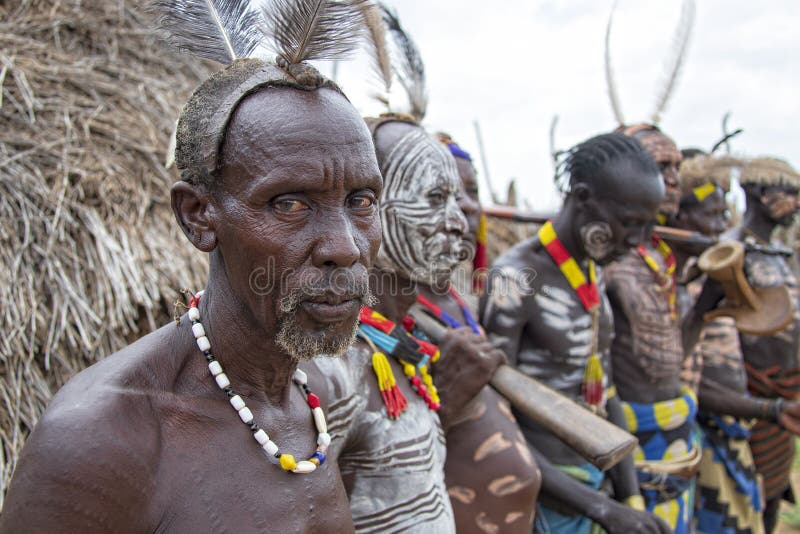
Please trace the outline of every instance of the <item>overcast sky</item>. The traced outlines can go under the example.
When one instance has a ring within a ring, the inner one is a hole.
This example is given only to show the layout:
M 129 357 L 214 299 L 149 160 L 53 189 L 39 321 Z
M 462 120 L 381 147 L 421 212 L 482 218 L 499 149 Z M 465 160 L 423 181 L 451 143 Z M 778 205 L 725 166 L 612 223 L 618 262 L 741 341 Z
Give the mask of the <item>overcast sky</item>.
M 554 113 L 561 117 L 555 139 L 560 149 L 616 127 L 607 96 L 603 62 L 605 28 L 613 0 L 388 0 L 419 47 L 426 65 L 430 103 L 425 125 L 430 131 L 446 130 L 476 158 L 476 166 L 483 171 L 472 121 L 481 123 L 492 186 L 503 198 L 509 179 L 516 177 L 520 198 L 539 210 L 552 210 L 560 203 L 552 183 L 548 129 Z M 800 163 L 798 151 L 800 116 L 799 88 L 800 0 L 769 0 L 762 2 L 735 0 L 697 0 L 695 25 L 684 69 L 660 126 L 682 147 L 697 146 L 708 149 L 721 137 L 721 116 L 731 111 L 730 127 L 746 129 L 733 143 L 734 151 L 752 155 L 771 154 L 787 158 L 796 168 Z M 665 64 L 681 9 L 681 1 L 619 0 L 612 35 L 612 57 L 626 122 L 631 123 L 649 119 L 665 73 Z M 338 80 L 356 106 L 365 114 L 379 113 L 382 108 L 370 99 L 364 58 L 338 66 Z M 399 110 L 404 108 L 401 92 L 394 96 Z

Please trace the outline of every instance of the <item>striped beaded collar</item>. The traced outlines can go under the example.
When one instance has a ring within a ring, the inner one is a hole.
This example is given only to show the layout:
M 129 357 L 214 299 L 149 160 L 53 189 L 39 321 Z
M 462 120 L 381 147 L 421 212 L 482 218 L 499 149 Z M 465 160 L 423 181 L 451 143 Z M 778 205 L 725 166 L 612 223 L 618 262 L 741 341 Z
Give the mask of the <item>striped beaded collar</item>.
M 589 282 L 586 278 L 575 259 L 568 252 L 556 235 L 552 222 L 548 221 L 539 230 L 537 235 L 541 243 L 559 268 L 571 287 L 577 295 L 586 311 L 591 312 L 599 307 L 600 302 L 596 279 L 594 262 L 589 260 Z
M 239 416 L 242 422 L 248 426 L 254 438 L 271 460 L 286 471 L 299 474 L 311 473 L 324 463 L 331 440 L 327 430 L 326 420 L 318 398 L 309 387 L 306 373 L 298 368 L 295 372 L 292 380 L 302 392 L 311 411 L 318 434 L 316 451 L 306 460 L 296 461 L 293 455 L 282 452 L 265 431 L 255 423 L 253 414 L 244 401 L 232 388 L 230 382 L 221 365 L 211 353 L 211 344 L 200 321 L 199 302 L 205 291 L 199 291 L 190 300 L 188 317 L 192 323 L 192 330 L 198 347 L 207 359 L 209 370 L 219 388 L 225 392 L 232 406 Z

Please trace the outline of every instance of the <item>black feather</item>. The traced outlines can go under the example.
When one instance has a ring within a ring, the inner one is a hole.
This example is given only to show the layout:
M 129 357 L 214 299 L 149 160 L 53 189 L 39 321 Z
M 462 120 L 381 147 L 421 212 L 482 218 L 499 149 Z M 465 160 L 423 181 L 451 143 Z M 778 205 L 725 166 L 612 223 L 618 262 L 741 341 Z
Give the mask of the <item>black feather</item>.
M 345 58 L 359 46 L 364 29 L 364 9 L 369 0 L 271 0 L 263 11 L 266 24 L 263 32 L 273 39 L 275 52 L 290 64 L 296 64 L 311 60 L 336 60 Z
M 260 15 L 257 10 L 251 9 L 248 0 L 151 0 L 150 9 L 157 14 L 157 24 L 166 41 L 181 50 L 224 64 L 230 64 L 235 59 L 249 57 L 264 37 L 259 30 Z
M 428 100 L 424 64 L 418 48 L 411 38 L 402 27 L 398 18 L 390 9 L 381 3 L 385 22 L 395 45 L 394 58 L 394 69 L 400 83 L 407 92 L 411 108 L 410 114 L 420 121 L 424 118 L 427 110 Z

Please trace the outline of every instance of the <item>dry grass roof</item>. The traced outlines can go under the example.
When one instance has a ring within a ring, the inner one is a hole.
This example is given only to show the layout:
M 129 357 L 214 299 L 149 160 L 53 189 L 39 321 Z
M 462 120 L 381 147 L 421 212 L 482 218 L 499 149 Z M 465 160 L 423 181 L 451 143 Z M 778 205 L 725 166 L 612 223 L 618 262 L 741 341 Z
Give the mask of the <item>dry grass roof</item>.
M 168 140 L 182 102 L 208 73 L 208 68 L 189 57 L 170 52 L 156 41 L 138 2 L 131 0 L 19 0 L 0 4 L 0 118 L 0 367 L 0 505 L 20 447 L 54 392 L 75 373 L 170 319 L 172 303 L 181 287 L 198 287 L 205 278 L 206 267 L 201 254 L 193 250 L 178 230 L 169 207 L 168 186 L 178 178 L 163 167 Z

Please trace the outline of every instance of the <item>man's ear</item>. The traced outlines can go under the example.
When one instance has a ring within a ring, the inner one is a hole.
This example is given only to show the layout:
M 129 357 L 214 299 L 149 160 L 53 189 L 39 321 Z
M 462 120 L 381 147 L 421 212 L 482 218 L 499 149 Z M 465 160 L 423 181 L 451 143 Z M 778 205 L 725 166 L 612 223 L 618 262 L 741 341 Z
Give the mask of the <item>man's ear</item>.
M 191 243 L 198 249 L 204 252 L 210 252 L 216 248 L 217 242 L 216 230 L 214 224 L 213 207 L 210 203 L 210 194 L 202 188 L 183 181 L 174 183 L 171 189 L 171 204 L 175 217 L 184 233 Z
M 580 204 L 586 204 L 593 196 L 591 189 L 587 184 L 582 183 L 578 183 L 571 187 L 570 192 L 578 202 Z

